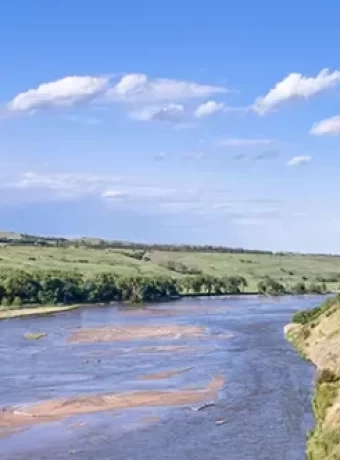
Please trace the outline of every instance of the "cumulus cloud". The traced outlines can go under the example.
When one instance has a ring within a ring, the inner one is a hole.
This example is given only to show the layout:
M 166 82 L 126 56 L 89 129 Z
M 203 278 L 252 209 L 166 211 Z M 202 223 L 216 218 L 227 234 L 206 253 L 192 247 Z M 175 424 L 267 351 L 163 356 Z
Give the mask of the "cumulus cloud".
M 3 109 L 5 115 L 9 113 L 31 112 L 39 109 L 58 106 L 70 107 L 77 103 L 94 101 L 104 103 L 123 103 L 131 105 L 149 104 L 150 106 L 140 110 L 140 114 L 136 113 L 136 117 L 140 119 L 152 119 L 152 117 L 167 119 L 182 110 L 179 101 L 197 98 L 208 98 L 215 94 L 221 94 L 228 93 L 227 89 L 219 86 L 202 84 L 190 81 L 162 78 L 151 78 L 145 74 L 132 73 L 124 75 L 118 79 L 111 76 L 68 76 L 54 81 L 43 83 L 37 87 L 17 94 Z M 208 106 L 208 110 L 217 110 L 218 105 L 213 108 Z
M 327 119 L 325 119 L 315 124 L 312 128 L 310 132 L 310 134 L 319 136 L 326 135 L 340 135 L 340 115 L 338 115 Z
M 314 77 L 307 77 L 299 73 L 292 73 L 278 83 L 264 96 L 256 98 L 253 108 L 258 114 L 264 114 L 273 110 L 283 103 L 295 99 L 307 99 L 323 91 L 333 87 L 340 83 L 340 71 L 336 70 L 331 73 L 329 69 L 325 68 L 319 74 Z
M 270 139 L 256 138 L 225 138 L 227 139 L 222 139 L 217 142 L 217 144 L 221 147 L 253 147 L 264 146 L 272 144 L 274 142 Z
M 135 102 L 156 101 L 174 101 L 192 98 L 203 98 L 208 97 L 214 94 L 222 94 L 227 92 L 226 88 L 210 85 L 204 85 L 189 81 L 184 81 L 172 79 L 160 78 L 150 78 L 144 74 L 126 74 L 111 88 L 107 92 L 105 97 L 109 100 L 114 100 Z
M 109 80 L 107 77 L 75 76 L 70 76 L 51 82 L 42 84 L 35 89 L 31 89 L 16 96 L 8 104 L 8 110 L 15 112 L 24 112 L 33 110 L 44 107 L 53 106 L 69 106 L 80 101 L 93 98 L 103 92 L 107 88 Z
M 298 166 L 302 165 L 307 164 L 311 161 L 311 157 L 309 156 L 295 156 L 288 160 L 288 162 L 286 164 L 291 167 Z
M 183 118 L 184 114 L 184 106 L 180 104 L 174 104 L 170 103 L 162 106 L 147 106 L 131 113 L 131 118 L 135 119 L 139 121 L 164 121 L 173 123 L 178 122 Z
M 225 104 L 221 102 L 219 103 L 215 101 L 211 100 L 208 101 L 198 106 L 194 112 L 194 116 L 197 118 L 201 118 L 212 115 L 212 114 L 225 110 Z

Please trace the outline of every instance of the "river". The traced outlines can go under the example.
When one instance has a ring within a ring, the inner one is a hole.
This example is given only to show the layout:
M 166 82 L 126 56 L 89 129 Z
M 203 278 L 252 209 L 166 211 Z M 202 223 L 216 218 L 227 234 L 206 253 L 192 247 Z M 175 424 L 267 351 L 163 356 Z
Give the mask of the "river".
M 300 358 L 283 336 L 283 328 L 296 310 L 309 308 L 322 303 L 323 297 L 288 297 L 268 298 L 254 296 L 190 299 L 147 306 L 140 310 L 120 307 L 91 307 L 48 316 L 0 321 L 0 408 L 9 408 L 11 417 L 0 426 L 0 451 L 2 460 L 54 459 L 147 460 L 151 459 L 238 460 L 301 460 L 305 458 L 306 431 L 313 426 L 311 403 L 314 371 L 312 366 Z M 17 423 L 15 409 L 42 410 L 40 403 L 61 400 L 60 407 L 69 407 L 76 413 L 44 420 L 36 418 L 26 424 Z M 103 410 L 100 394 L 133 394 L 133 401 L 151 398 L 156 392 L 167 398 L 164 406 L 158 403 L 137 405 L 132 402 L 130 408 Z M 121 336 L 112 341 L 77 340 L 84 332 L 104 326 L 119 327 Z M 122 333 L 131 327 L 136 329 L 146 327 L 153 331 L 163 327 L 180 329 L 172 335 L 130 338 Z M 82 395 L 96 395 L 91 411 L 74 399 Z M 25 340 L 24 333 L 37 331 L 47 333 L 47 337 L 37 340 Z M 207 390 L 213 379 L 219 379 L 219 392 Z M 204 403 L 214 404 L 201 410 Z

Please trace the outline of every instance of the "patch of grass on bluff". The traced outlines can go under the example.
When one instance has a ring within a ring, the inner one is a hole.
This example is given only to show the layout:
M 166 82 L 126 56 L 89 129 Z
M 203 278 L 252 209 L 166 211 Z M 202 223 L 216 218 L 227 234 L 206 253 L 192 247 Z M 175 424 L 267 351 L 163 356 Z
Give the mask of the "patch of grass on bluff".
M 308 460 L 340 460 L 340 426 L 331 427 L 333 426 L 326 423 L 327 411 L 330 410 L 335 403 L 340 392 L 340 378 L 332 372 L 328 370 L 323 370 L 317 379 L 313 401 L 313 406 L 316 424 L 315 430 L 310 433 L 309 437 L 307 454 Z M 326 373 L 329 377 L 325 380 L 322 373 Z
M 298 312 L 294 314 L 292 319 L 293 323 L 303 324 L 304 325 L 310 323 L 314 321 L 324 313 L 325 313 L 333 307 L 334 307 L 334 299 L 329 299 L 326 301 L 321 305 L 309 310 L 301 311 Z M 335 311 L 335 307 L 330 313 L 330 314 Z

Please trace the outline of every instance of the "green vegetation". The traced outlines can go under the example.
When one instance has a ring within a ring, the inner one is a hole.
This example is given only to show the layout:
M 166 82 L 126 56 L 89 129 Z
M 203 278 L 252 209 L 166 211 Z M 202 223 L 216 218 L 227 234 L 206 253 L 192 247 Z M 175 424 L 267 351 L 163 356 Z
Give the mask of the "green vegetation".
M 328 312 L 333 306 L 334 308 L 334 299 L 328 299 L 321 305 L 309 310 L 301 311 L 298 312 L 294 314 L 292 319 L 293 323 L 303 324 L 304 325 L 310 323 L 315 320 L 321 315 Z M 336 308 L 336 303 L 335 306 Z
M 340 256 L 322 255 L 313 255 L 264 251 L 253 251 L 240 248 L 232 248 L 205 246 L 146 245 L 85 238 L 76 240 L 36 237 L 22 234 L 0 233 L 0 269 L 21 269 L 27 272 L 54 270 L 65 272 L 78 272 L 86 276 L 92 276 L 101 273 L 110 273 L 121 278 L 148 277 L 163 277 L 179 279 L 189 276 L 198 276 L 220 278 L 240 276 L 247 280 L 246 292 L 258 292 L 259 283 L 263 282 L 260 292 L 279 294 L 284 292 L 309 293 L 322 293 L 326 290 L 331 291 L 337 290 L 340 284 Z M 270 279 L 279 284 L 270 283 Z
M 46 333 L 38 332 L 33 332 L 31 333 L 25 333 L 24 336 L 26 340 L 38 340 L 47 336 L 47 334 Z
M 330 371 L 325 370 L 332 373 L 333 377 L 331 381 L 325 380 L 320 375 L 317 379 L 313 401 L 313 407 L 315 416 L 316 424 L 315 430 L 309 434 L 307 455 L 308 453 L 308 460 L 340 460 L 340 451 L 338 450 L 340 446 L 340 427 L 328 427 L 325 422 L 327 415 L 327 411 L 330 410 L 335 403 L 340 390 L 340 377 L 336 376 Z
M 313 408 L 315 416 L 315 428 L 308 436 L 307 454 L 308 460 L 340 460 L 340 352 L 340 300 L 339 296 L 335 299 L 329 299 L 322 305 L 310 310 L 296 313 L 293 318 L 295 324 L 288 329 L 287 337 L 297 348 L 302 355 L 316 364 L 318 369 L 313 400 Z
M 66 272 L 51 270 L 28 272 L 21 270 L 8 270 L 0 272 L 0 300 L 6 309 L 9 305 L 15 308 L 39 304 L 44 305 L 83 303 L 107 303 L 115 301 L 123 301 L 136 303 L 147 301 L 155 301 L 169 298 L 178 297 L 176 281 L 170 278 L 132 277 L 117 277 L 110 273 L 100 273 L 88 276 L 78 272 Z
M 185 295 L 207 295 L 253 293 L 269 295 L 323 293 L 327 290 L 335 290 L 340 282 L 340 257 L 319 255 L 318 256 L 227 248 L 206 246 L 202 247 L 192 246 L 148 245 L 89 239 L 70 240 L 58 238 L 46 238 L 20 234 L 0 233 L 0 309 L 8 312 L 28 307 L 32 309 L 40 305 L 65 305 L 89 303 L 106 303 L 122 301 L 135 303 L 160 300 Z
M 287 292 L 284 286 L 279 282 L 269 277 L 266 277 L 266 278 L 258 283 L 258 291 L 260 294 L 273 295 L 282 295 L 286 293 Z

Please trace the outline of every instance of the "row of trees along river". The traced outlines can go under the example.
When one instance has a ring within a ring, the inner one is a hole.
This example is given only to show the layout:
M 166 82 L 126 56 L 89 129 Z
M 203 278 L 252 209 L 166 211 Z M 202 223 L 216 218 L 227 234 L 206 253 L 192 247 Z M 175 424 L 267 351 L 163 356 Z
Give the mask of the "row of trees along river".
M 111 273 L 103 273 L 91 275 L 85 275 L 81 273 L 50 270 L 27 272 L 23 270 L 7 270 L 0 272 L 0 301 L 3 308 L 35 305 L 85 303 L 129 302 L 133 303 L 157 301 L 176 298 L 182 295 L 206 295 L 239 294 L 244 292 L 248 285 L 247 280 L 241 276 L 234 276 L 216 277 L 205 275 L 187 275 L 179 278 L 165 277 L 138 276 L 124 277 L 115 275 Z M 288 289 L 276 280 L 267 277 L 260 280 L 257 286 L 257 292 L 261 294 L 274 295 L 316 293 L 324 293 L 327 289 L 325 284 L 313 284 L 307 285 L 301 281 Z

